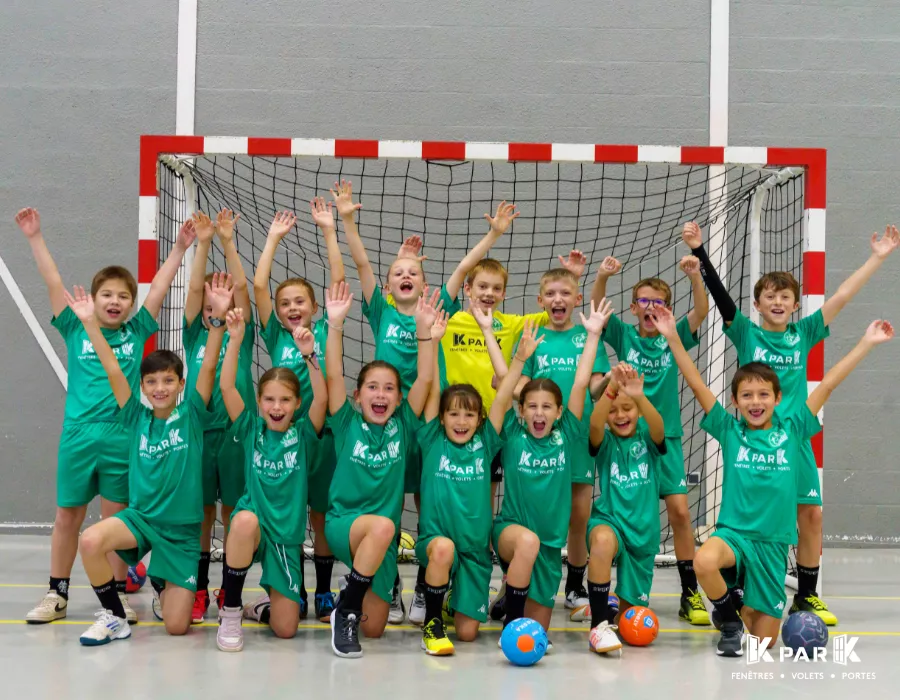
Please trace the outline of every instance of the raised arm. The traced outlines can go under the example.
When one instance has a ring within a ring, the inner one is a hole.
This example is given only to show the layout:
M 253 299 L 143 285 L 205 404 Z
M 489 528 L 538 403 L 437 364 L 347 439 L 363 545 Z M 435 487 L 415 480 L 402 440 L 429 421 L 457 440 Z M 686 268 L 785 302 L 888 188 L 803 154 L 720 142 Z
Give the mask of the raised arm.
M 701 272 L 699 259 L 695 256 L 684 256 L 680 262 L 681 270 L 691 279 L 693 302 L 693 306 L 687 315 L 690 330 L 693 334 L 699 329 L 709 312 L 709 304 Z
M 261 326 L 265 328 L 272 313 L 273 305 L 269 285 L 273 260 L 279 246 L 283 239 L 296 223 L 296 216 L 293 212 L 283 211 L 276 213 L 270 225 L 265 245 L 258 261 L 254 278 L 254 296 Z
M 591 313 L 587 319 L 583 313 L 579 312 L 582 324 L 587 332 L 587 338 L 576 371 L 568 403 L 568 407 L 572 414 L 579 420 L 583 417 L 586 395 L 593 373 L 593 367 L 600 342 L 601 333 L 613 311 L 612 305 L 604 298 L 598 306 L 591 302 Z
M 459 263 L 447 282 L 446 287 L 450 298 L 456 298 L 468 274 L 487 254 L 493 246 L 508 229 L 512 223 L 519 215 L 514 204 L 503 201 L 498 205 L 494 218 L 487 213 L 483 216 L 489 222 L 489 231 Z
M 890 322 L 882 320 L 872 321 L 863 337 L 856 346 L 827 372 L 823 379 L 807 399 L 807 406 L 812 414 L 818 414 L 832 393 L 875 346 L 892 340 L 894 336 L 894 330 Z
M 521 375 L 525 363 L 534 353 L 536 349 L 544 340 L 545 336 L 537 337 L 538 326 L 527 319 L 517 348 L 508 371 L 500 384 L 490 410 L 489 419 L 496 432 L 501 433 L 505 416 L 512 403 L 514 389 Z
M 823 303 L 822 312 L 824 324 L 828 326 L 849 301 L 858 293 L 887 258 L 900 244 L 900 233 L 895 225 L 887 226 L 884 235 L 880 240 L 876 232 L 872 234 L 871 243 L 872 253 L 867 261 L 862 266 L 840 285 L 836 292 Z
M 166 296 L 179 269 L 185 253 L 192 244 L 196 236 L 193 219 L 189 219 L 182 224 L 173 246 L 166 260 L 153 277 L 147 296 L 144 301 L 143 306 L 154 319 L 158 316 Z
M 602 262 L 597 272 L 597 275 L 592 289 L 591 300 L 594 304 L 599 304 L 602 299 L 606 298 L 606 288 L 608 279 L 622 270 L 622 263 L 612 256 L 607 256 Z
M 120 408 L 125 406 L 131 396 L 131 390 L 128 380 L 122 370 L 113 351 L 102 332 L 94 312 L 94 303 L 90 294 L 86 294 L 83 287 L 75 286 L 73 296 L 63 289 L 63 299 L 81 321 L 90 340 L 96 355 L 107 375 L 114 395 Z
M 345 274 L 343 260 L 338 242 L 332 203 L 327 201 L 322 197 L 316 197 L 310 203 L 311 214 L 314 222 L 321 231 L 325 241 L 329 265 L 330 277 L 329 285 L 339 282 L 345 281 Z
M 701 230 L 697 222 L 686 222 L 682 232 L 682 239 L 691 250 L 693 256 L 700 262 L 700 273 L 714 301 L 725 324 L 729 327 L 734 319 L 737 311 L 737 307 L 722 283 L 714 266 L 709 259 L 707 252 L 703 246 Z M 695 288 L 694 292 L 695 304 L 702 294 L 702 291 Z M 695 330 L 692 324 L 691 331 Z M 706 305 L 708 311 L 708 299 Z
M 231 421 L 236 421 L 245 408 L 244 400 L 236 387 L 236 379 L 239 363 L 240 349 L 246 326 L 241 307 L 237 307 L 226 314 L 226 321 L 229 338 L 220 374 L 220 389 L 226 410 Z
M 424 296 L 419 297 L 415 313 L 417 344 L 417 376 L 410 389 L 406 398 L 407 402 L 415 415 L 420 416 L 424 409 L 433 383 L 440 383 L 436 378 L 434 355 L 436 350 L 431 332 L 442 306 L 440 298 L 440 289 L 436 289 L 427 301 Z
M 441 387 L 439 363 L 441 349 L 441 341 L 445 333 L 449 316 L 446 311 L 440 310 L 431 329 L 431 335 L 433 347 L 433 357 L 434 373 L 424 412 L 425 421 L 430 421 L 439 416 L 441 393 Z
M 677 332 L 675 319 L 671 311 L 664 307 L 657 307 L 651 318 L 657 330 L 666 338 L 670 349 L 683 376 L 706 414 L 716 406 L 717 399 L 704 382 L 699 371 L 684 347 Z
M 343 325 L 352 305 L 353 297 L 346 282 L 336 283 L 330 290 L 325 289 L 325 301 L 329 327 L 326 345 L 326 378 L 328 393 L 328 411 L 332 416 L 337 414 L 346 401 L 347 397 L 343 371 Z
M 25 208 L 18 212 L 15 218 L 17 224 L 28 239 L 38 270 L 44 281 L 48 291 L 52 314 L 57 317 L 67 307 L 67 293 L 60 274 L 46 244 L 42 234 L 39 211 L 32 208 Z
M 630 397 L 635 403 L 648 426 L 650 437 L 656 445 L 662 445 L 665 440 L 665 430 L 663 418 L 644 393 L 644 375 L 639 374 L 635 368 L 628 364 L 620 363 L 615 369 L 616 373 L 615 377 L 620 391 Z
M 330 191 L 343 224 L 351 256 L 357 269 L 365 302 L 370 304 L 373 295 L 377 289 L 377 283 L 375 275 L 359 233 L 355 219 L 356 213 L 363 206 L 359 203 L 354 203 L 352 197 L 352 183 L 341 179 L 340 183 L 335 182 L 334 188 Z
M 602 443 L 605 436 L 607 421 L 613 402 L 616 399 L 619 389 L 614 373 L 610 372 L 608 375 L 608 381 L 604 391 L 599 397 L 594 405 L 590 420 L 590 426 L 589 437 L 590 445 L 596 449 Z
M 316 433 L 321 433 L 325 423 L 328 405 L 328 390 L 325 379 L 322 374 L 319 359 L 315 353 L 315 337 L 311 330 L 302 326 L 298 326 L 293 333 L 295 343 L 306 365 L 313 395 L 308 411 L 308 417 Z
M 204 212 L 195 212 L 192 217 L 196 239 L 196 249 L 191 268 L 187 297 L 185 301 L 184 314 L 188 326 L 192 325 L 197 316 L 202 312 L 203 298 L 208 257 L 214 233 L 213 223 Z
M 241 214 L 235 215 L 230 209 L 223 209 L 218 213 L 215 228 L 226 258 L 227 269 L 231 276 L 233 283 L 232 289 L 235 306 L 242 309 L 244 319 L 248 321 L 252 318 L 252 310 L 248 285 L 245 271 L 234 241 L 234 228 Z
M 216 369 L 224 337 L 226 316 L 232 301 L 233 296 L 231 276 L 224 273 L 215 273 L 212 280 L 212 284 L 207 283 L 204 287 L 212 309 L 209 328 L 203 361 L 199 369 L 195 386 L 195 390 L 201 398 L 204 404 L 208 404 L 211 398 L 215 382 Z
M 508 368 L 500 346 L 494 335 L 492 326 L 493 322 L 493 317 L 491 309 L 484 309 L 472 306 L 470 311 L 483 333 L 486 347 L 495 375 L 502 380 L 508 374 Z

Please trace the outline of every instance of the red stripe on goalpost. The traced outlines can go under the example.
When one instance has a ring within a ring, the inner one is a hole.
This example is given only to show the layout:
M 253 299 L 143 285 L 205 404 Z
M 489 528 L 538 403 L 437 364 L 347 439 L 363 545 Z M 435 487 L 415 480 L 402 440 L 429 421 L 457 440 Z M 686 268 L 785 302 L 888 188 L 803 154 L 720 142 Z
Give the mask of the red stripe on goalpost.
M 547 143 L 537 144 L 515 143 L 508 143 L 508 160 L 511 162 L 519 161 L 538 162 L 536 161 L 546 162 L 552 160 L 552 144 Z
M 719 165 L 724 164 L 724 147 L 691 147 L 687 146 L 681 148 L 681 163 L 686 164 L 709 165 Z
M 638 163 L 638 146 L 634 145 L 609 145 L 595 144 L 595 162 L 626 163 Z
M 160 154 L 204 154 L 204 136 L 171 136 L 141 135 L 140 140 L 139 188 L 139 196 L 158 196 L 157 176 L 158 162 Z
M 825 208 L 827 196 L 827 153 L 825 149 L 817 148 L 768 148 L 768 164 L 779 166 L 802 166 L 806 168 L 804 208 L 813 209 Z
M 466 144 L 462 142 L 422 141 L 422 158 L 426 160 L 465 160 L 466 148 Z
M 250 137 L 248 140 L 248 155 L 255 156 L 270 156 L 279 157 L 292 155 L 292 140 L 288 138 L 258 138 Z
M 142 239 L 138 241 L 138 269 L 137 282 L 140 284 L 147 284 L 151 283 L 158 269 L 158 240 L 154 239 Z
M 334 149 L 334 157 L 357 158 L 378 158 L 378 140 L 348 140 L 336 139 Z

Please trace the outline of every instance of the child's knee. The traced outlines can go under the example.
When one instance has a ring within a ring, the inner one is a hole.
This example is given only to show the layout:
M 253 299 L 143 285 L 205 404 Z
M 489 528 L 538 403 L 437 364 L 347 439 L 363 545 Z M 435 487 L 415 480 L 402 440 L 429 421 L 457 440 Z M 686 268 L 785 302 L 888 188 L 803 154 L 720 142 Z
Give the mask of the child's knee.
M 164 621 L 166 632 L 171 636 L 182 636 L 186 634 L 190 628 L 191 624 L 191 620 L 187 617 L 172 619 L 171 618 L 175 616 L 165 616 Z
M 478 624 L 473 624 L 471 625 L 456 625 L 456 636 L 459 641 L 464 642 L 473 642 L 477 638 L 478 632 Z
M 244 538 L 254 538 L 258 529 L 258 518 L 252 513 L 248 511 L 240 511 L 231 521 L 229 531 L 229 535 L 233 537 Z
M 107 554 L 104 544 L 104 539 L 102 535 L 93 528 L 89 528 L 80 536 L 79 549 L 82 557 L 89 557 Z
M 385 629 L 385 622 L 377 622 L 364 618 L 364 619 L 360 626 L 361 630 L 366 638 L 371 639 L 381 638 L 383 636 Z
M 537 559 L 540 549 L 540 541 L 536 534 L 530 531 L 524 531 L 517 539 L 515 546 L 515 552 L 514 557 L 520 559 L 527 560 L 533 562 Z
M 616 548 L 617 544 L 614 533 L 607 527 L 598 526 L 591 531 L 590 538 L 590 548 L 591 558 L 603 556 L 604 552 L 611 552 Z
M 441 537 L 434 540 L 431 546 L 428 556 L 429 561 L 442 568 L 448 568 L 452 566 L 455 552 L 455 548 L 453 542 L 446 538 Z
M 693 567 L 698 577 L 703 577 L 713 575 L 719 571 L 719 563 L 717 555 L 709 548 L 700 547 L 695 554 Z
M 290 618 L 282 617 L 270 617 L 269 624 L 272 631 L 278 638 L 285 639 L 292 639 L 296 634 L 298 629 L 299 617 L 291 616 Z
M 66 532 L 78 531 L 84 518 L 84 514 L 80 508 L 57 508 L 54 524 L 54 528 Z
M 396 530 L 393 522 L 389 518 L 379 517 L 371 524 L 368 535 L 374 538 L 387 549 L 394 540 Z
M 325 514 L 315 511 L 310 510 L 308 515 L 311 528 L 318 533 L 324 533 L 325 521 Z

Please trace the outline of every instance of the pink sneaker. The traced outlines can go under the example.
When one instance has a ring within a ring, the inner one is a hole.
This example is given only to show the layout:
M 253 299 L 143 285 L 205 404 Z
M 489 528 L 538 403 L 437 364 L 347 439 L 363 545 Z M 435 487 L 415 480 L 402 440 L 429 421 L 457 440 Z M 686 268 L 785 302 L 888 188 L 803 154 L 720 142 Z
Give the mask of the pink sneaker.
M 220 610 L 219 617 L 219 627 L 217 633 L 217 646 L 221 651 L 230 652 L 242 652 L 243 644 L 242 617 L 242 608 L 238 607 L 234 608 L 225 607 Z

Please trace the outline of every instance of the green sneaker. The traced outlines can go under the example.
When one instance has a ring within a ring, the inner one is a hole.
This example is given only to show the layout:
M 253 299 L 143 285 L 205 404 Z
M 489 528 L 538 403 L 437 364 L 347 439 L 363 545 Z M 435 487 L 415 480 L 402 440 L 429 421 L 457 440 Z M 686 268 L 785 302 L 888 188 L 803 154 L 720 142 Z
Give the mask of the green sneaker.
M 804 598 L 800 598 L 799 594 L 794 596 L 793 603 L 790 609 L 790 613 L 802 611 L 812 612 L 816 615 L 828 626 L 834 626 L 838 624 L 838 620 L 834 614 L 829 610 L 827 605 L 816 593 L 812 593 Z
M 682 595 L 680 603 L 679 614 L 679 618 L 686 621 L 695 626 L 707 626 L 711 624 L 709 615 L 704 603 L 701 592 L 692 592 L 689 596 Z

